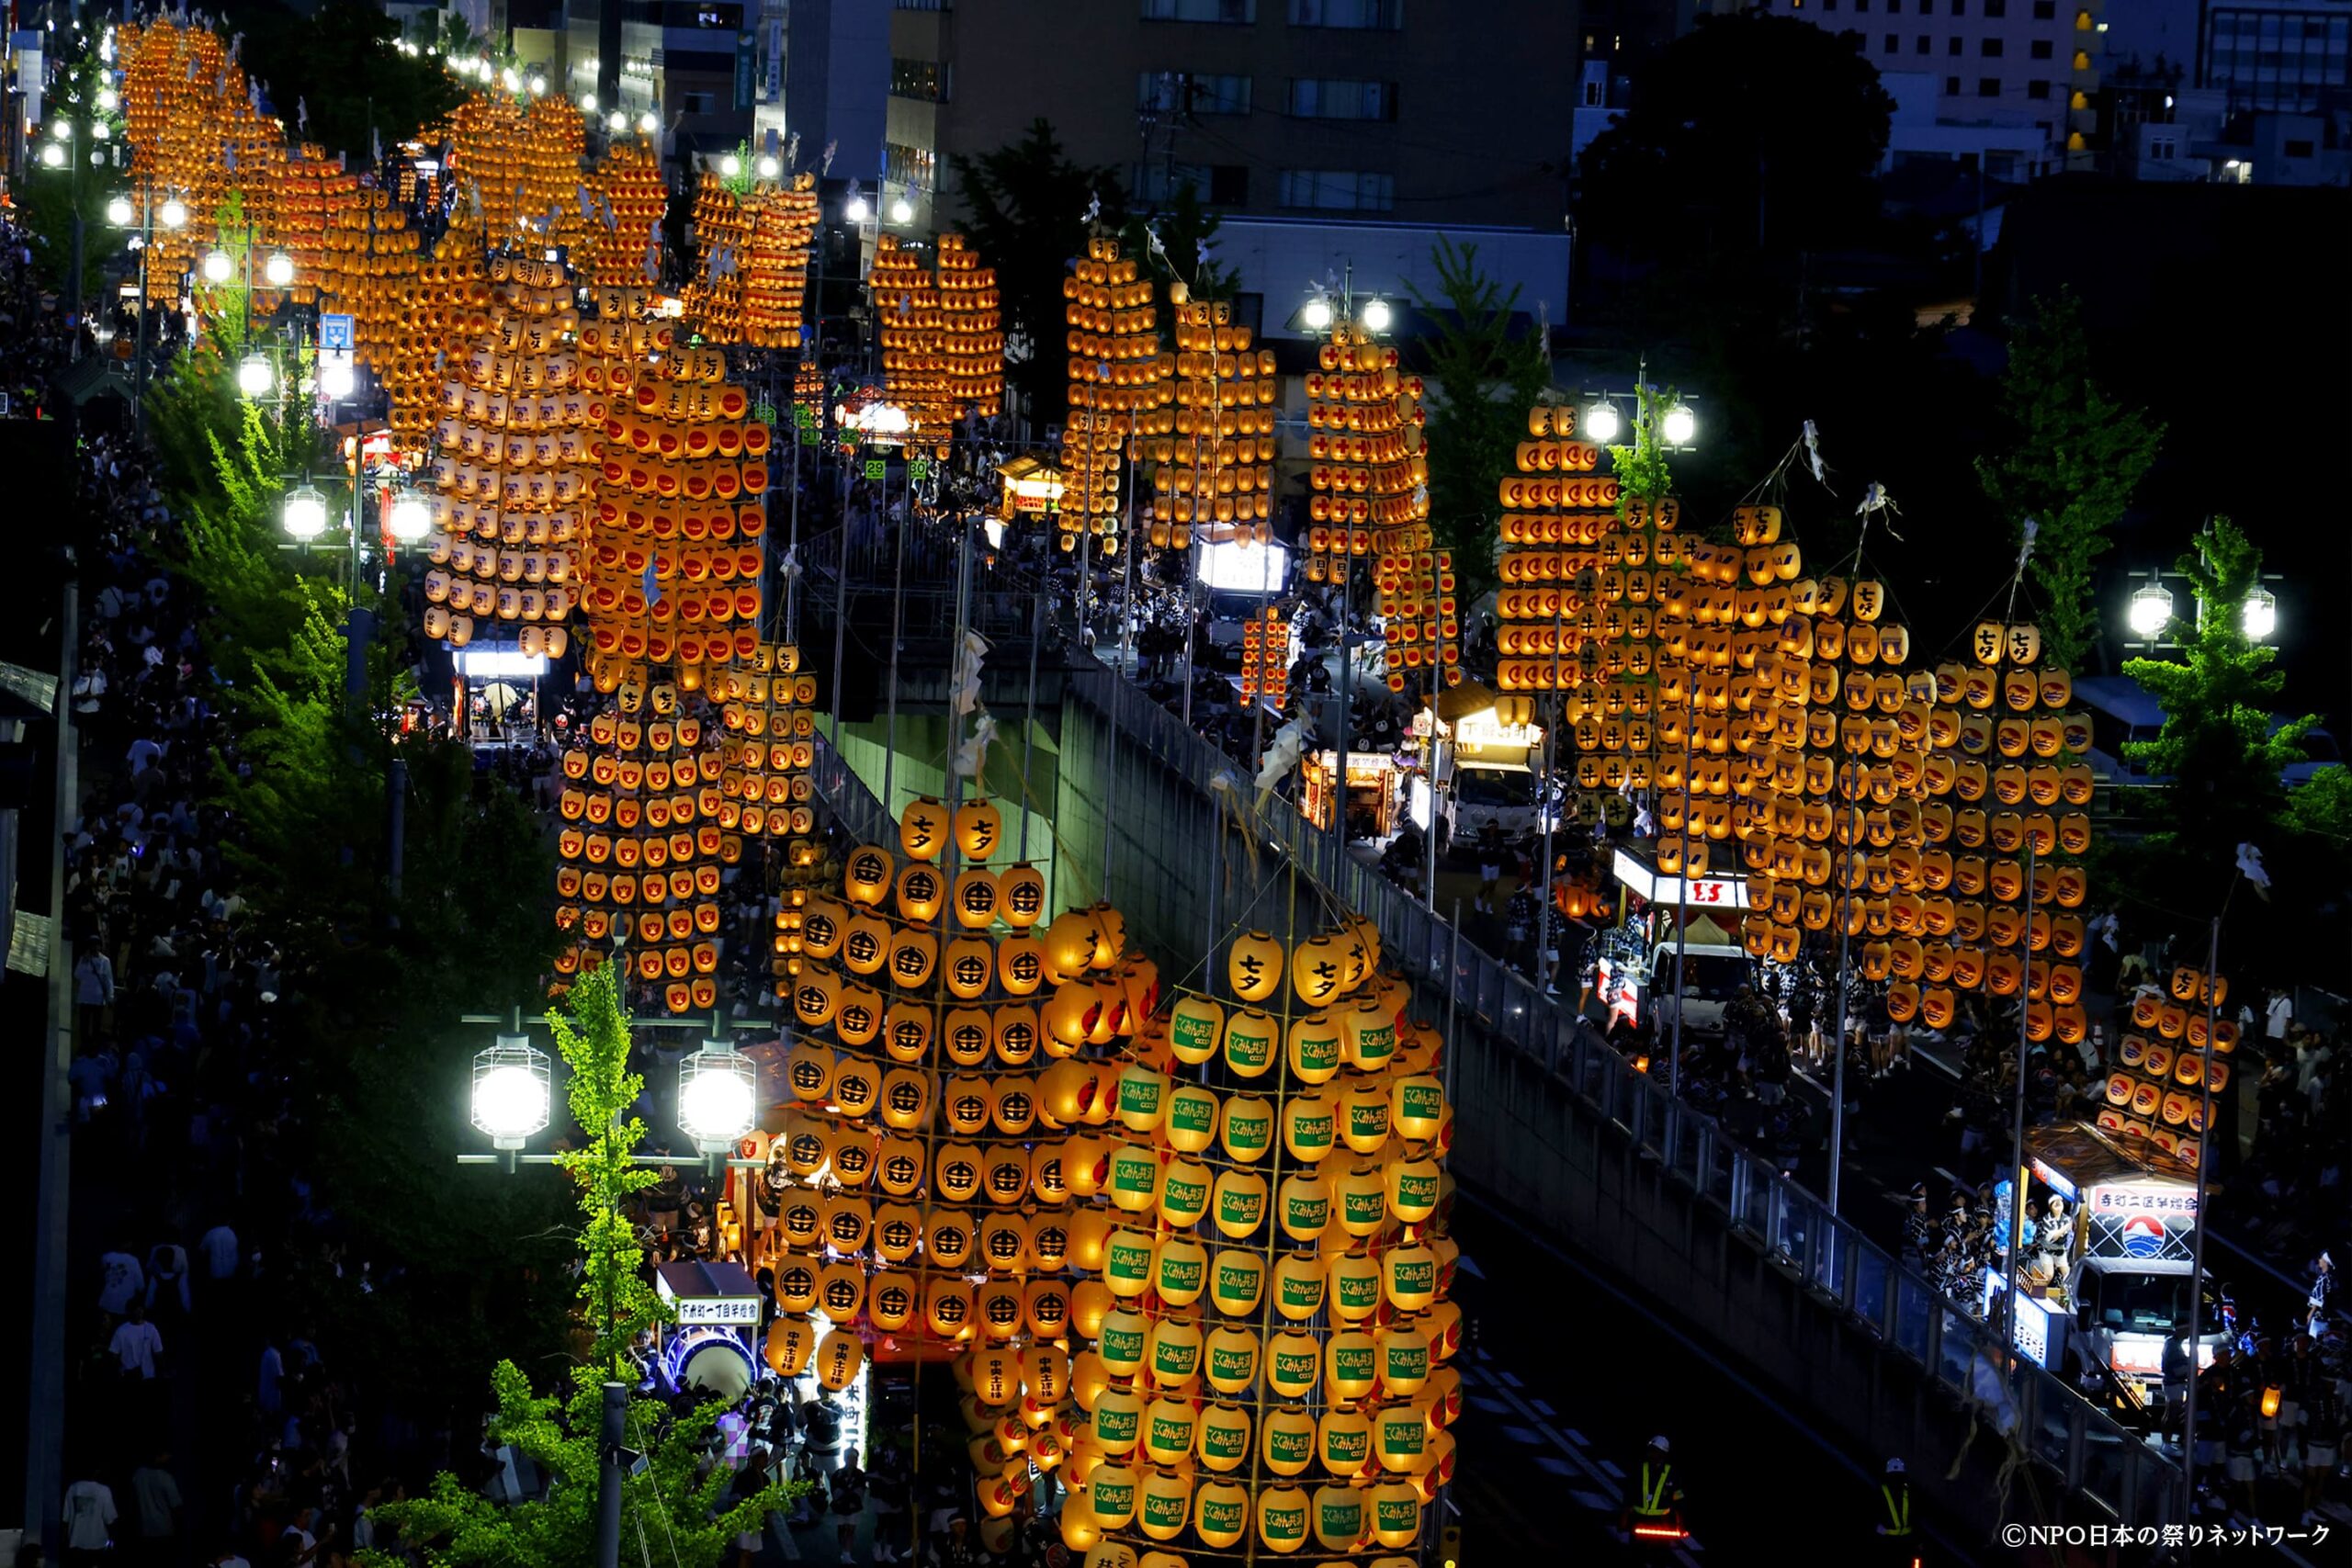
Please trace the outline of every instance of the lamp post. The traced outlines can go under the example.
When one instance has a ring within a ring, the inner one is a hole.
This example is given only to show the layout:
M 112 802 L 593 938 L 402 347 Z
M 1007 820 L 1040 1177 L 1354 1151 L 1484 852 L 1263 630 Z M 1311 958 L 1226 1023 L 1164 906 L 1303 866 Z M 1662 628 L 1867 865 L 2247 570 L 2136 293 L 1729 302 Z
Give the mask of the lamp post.
M 187 213 L 185 204 L 175 196 L 157 203 L 152 183 L 141 185 L 137 209 L 127 197 L 117 197 L 108 203 L 107 217 L 119 227 L 129 228 L 135 218 L 140 227 L 138 301 L 136 310 L 133 411 L 135 430 L 143 427 L 143 402 L 148 376 L 147 333 L 150 294 L 150 265 L 155 225 L 160 221 L 166 230 L 176 231 L 187 223 Z
M 2173 632 L 2178 615 L 2178 600 L 2173 585 L 2189 582 L 2187 575 L 2165 568 L 2128 570 L 2126 583 L 2137 583 L 2124 602 L 2125 647 L 2145 653 L 2177 650 L 2183 645 Z M 2267 644 L 2278 634 L 2278 595 L 2265 584 L 2284 581 L 2284 573 L 2263 572 L 2239 607 L 2239 629 L 2249 643 Z M 2209 615 L 2204 598 L 2192 594 L 2196 607 L 2195 627 L 2201 630 Z M 2201 558 L 2204 547 L 2201 535 L 2198 546 Z

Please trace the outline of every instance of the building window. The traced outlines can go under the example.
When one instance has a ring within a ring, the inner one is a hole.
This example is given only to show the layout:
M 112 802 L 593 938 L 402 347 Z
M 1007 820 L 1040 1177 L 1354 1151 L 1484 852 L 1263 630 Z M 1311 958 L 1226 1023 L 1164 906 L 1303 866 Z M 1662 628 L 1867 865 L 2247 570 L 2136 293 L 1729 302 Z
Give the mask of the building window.
M 1196 193 L 1206 190 L 1211 180 L 1208 165 L 1184 163 L 1155 162 L 1133 165 L 1128 185 L 1134 199 L 1142 204 L 1163 206 L 1172 201 L 1177 190 L 1190 186 Z
M 1945 96 L 1958 96 L 1961 90 L 1961 79 L 1956 76 L 1948 76 L 1944 79 L 1943 93 Z
M 1396 118 L 1396 85 L 1392 83 L 1340 79 L 1299 78 L 1289 83 L 1288 112 L 1295 118 L 1364 120 L 1392 120 Z M 1602 102 L 1602 83 L 1586 83 L 1586 103 L 1596 107 Z
M 893 59 L 890 95 L 897 97 L 937 104 L 948 102 L 947 85 L 950 66 L 944 62 L 904 59 Z
M 1141 0 L 1141 16 L 1143 20 L 1249 25 L 1256 21 L 1256 0 Z
M 2004 40 L 1998 37 L 1987 37 L 1980 39 L 1980 56 L 1985 58 L 1998 58 L 2002 56 Z
M 687 115 L 706 115 L 715 112 L 715 94 L 710 92 L 685 92 L 680 96 L 679 106 L 682 112 Z
M 1402 0 L 1289 0 L 1288 18 L 1292 25 L 1339 28 L 1394 30 L 1402 28 Z
M 2007 0 L 1984 0 L 1983 15 L 1988 18 L 2002 18 L 2006 17 L 2006 9 Z
M 2170 138 L 2152 138 L 2148 144 L 2148 155 L 2152 160 L 2168 161 L 2175 157 L 2175 141 Z
M 2041 101 L 2047 100 L 2050 96 L 2050 84 L 2047 80 L 2036 79 L 2027 83 L 2027 96 L 2030 100 Z
M 1977 96 L 1981 98 L 1996 98 L 2000 96 L 2001 85 L 1998 78 L 1980 78 L 1977 84 Z
M 1347 211 L 1390 211 L 1395 206 L 1393 175 L 1376 172 L 1283 170 L 1281 174 L 1279 205 L 1289 208 Z
M 2033 19 L 2046 21 L 2054 19 L 2054 0 L 2034 0 L 2032 11 Z
M 1947 39 L 1947 55 L 1954 57 L 1960 56 L 1963 51 L 1963 41 L 1961 38 L 1954 36 Z
M 1172 72 L 1145 72 L 1139 75 L 1137 108 L 1161 114 L 1185 112 L 1199 115 L 1246 115 L 1251 111 L 1252 78 L 1247 75 L 1208 75 Z
M 1915 54 L 1925 55 L 1931 53 L 1932 41 L 1927 35 L 1920 35 L 1916 40 Z
M 1894 34 L 1886 34 L 1883 40 L 1883 52 L 1891 55 L 1899 52 L 1899 37 Z
M 2282 141 L 2282 152 L 2285 158 L 2308 159 L 2313 157 L 2315 152 L 2315 144 L 2313 141 L 2305 139 L 2290 139 Z
M 2046 39 L 2038 39 L 2030 41 L 2030 58 L 2040 61 L 2046 61 L 2052 58 L 2052 45 L 2051 40 Z
M 883 177 L 885 182 L 929 190 L 935 189 L 936 156 L 933 150 L 886 141 Z

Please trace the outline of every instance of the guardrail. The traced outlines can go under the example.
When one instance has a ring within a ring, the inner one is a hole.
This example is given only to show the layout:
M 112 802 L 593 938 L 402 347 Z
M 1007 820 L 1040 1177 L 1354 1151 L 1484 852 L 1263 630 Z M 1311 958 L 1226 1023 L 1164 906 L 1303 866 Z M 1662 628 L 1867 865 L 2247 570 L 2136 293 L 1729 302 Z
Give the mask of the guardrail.
M 1842 1220 L 1767 1159 L 1735 1142 L 1713 1118 L 1680 1101 L 1604 1043 L 1582 1019 L 1459 934 L 1434 911 L 1343 851 L 1336 836 L 1307 822 L 1288 800 L 1272 798 L 1252 810 L 1251 824 L 1266 843 L 1349 907 L 1374 919 L 1386 953 L 1418 982 L 1452 1002 L 1490 1039 L 1537 1062 L 1724 1217 L 1727 1227 L 1772 1257 L 1878 1342 L 1905 1358 L 1956 1400 L 1975 1404 L 1985 1419 L 2121 1525 L 2160 1527 L 2179 1517 L 2181 1470 L 2169 1457 L 2081 1398 L 2066 1382 L 2002 1347 L 1999 1335 Z M 1245 803 L 1256 794 L 1245 770 L 1112 669 L 1073 671 L 1066 694 L 1097 712 L 1131 745 L 1208 797 L 1218 775 L 1231 775 Z M 845 826 L 867 841 L 892 842 L 896 830 L 874 795 L 831 747 L 819 743 L 815 786 Z

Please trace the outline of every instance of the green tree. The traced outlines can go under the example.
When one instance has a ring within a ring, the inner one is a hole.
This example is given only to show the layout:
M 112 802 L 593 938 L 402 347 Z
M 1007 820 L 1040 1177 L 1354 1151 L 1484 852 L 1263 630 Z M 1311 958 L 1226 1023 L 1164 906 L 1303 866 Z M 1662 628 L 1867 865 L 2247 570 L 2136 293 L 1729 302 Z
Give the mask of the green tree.
M 1004 331 L 1027 344 L 1026 355 L 1007 365 L 1008 379 L 1027 402 L 1031 419 L 1037 426 L 1062 423 L 1068 409 L 1065 304 L 1060 288 L 1070 258 L 1082 255 L 1092 209 L 1096 220 L 1116 228 L 1125 199 L 1122 186 L 1111 170 L 1080 165 L 1069 158 L 1049 120 L 1040 117 L 1020 141 L 974 158 L 959 154 L 952 160 L 964 207 L 964 229 L 983 262 L 995 269 L 1003 307 Z
M 622 1007 L 616 964 L 582 976 L 548 1022 L 571 1075 L 568 1104 L 584 1144 L 560 1159 L 576 1185 L 582 1219 L 580 1313 L 588 1345 L 568 1395 L 541 1394 L 512 1361 L 501 1361 L 493 1375 L 492 1437 L 514 1445 L 547 1471 L 552 1482 L 547 1498 L 506 1507 L 492 1504 L 445 1472 L 423 1499 L 382 1508 L 379 1516 L 440 1568 L 575 1568 L 593 1560 L 600 1469 L 601 1386 L 607 1380 L 633 1382 L 628 1352 L 660 1320 L 663 1309 L 641 1276 L 642 1253 L 622 1213 L 629 1197 L 653 1181 L 653 1171 L 632 1158 L 645 1125 L 628 1111 L 644 1085 L 628 1067 L 629 1021 Z M 766 1513 L 786 1506 L 798 1488 L 772 1483 L 749 1498 L 727 1502 L 733 1473 L 724 1465 L 702 1469 L 703 1444 L 725 1405 L 714 1401 L 673 1422 L 660 1401 L 631 1398 L 627 1440 L 647 1457 L 645 1469 L 623 1480 L 622 1540 L 660 1543 L 662 1558 L 683 1568 L 715 1568 L 741 1531 L 758 1529 Z M 371 1551 L 359 1557 L 366 1568 L 398 1568 L 401 1557 Z
M 305 13 L 277 0 L 232 0 L 223 27 L 244 35 L 243 61 L 250 78 L 263 85 L 275 111 L 292 127 L 299 112 L 308 112 L 304 138 L 364 164 L 379 142 L 386 147 L 443 119 L 463 97 L 456 79 L 438 58 L 408 55 L 396 47 L 401 29 L 382 9 L 363 0 L 330 0 Z
M 2007 448 L 1976 463 L 1984 492 L 2018 538 L 2025 519 L 2036 519 L 2039 532 L 2028 571 L 2041 597 L 2040 615 L 2046 656 L 2060 667 L 2076 667 L 2097 637 L 2099 613 L 2092 593 L 2094 563 L 2109 547 L 2109 531 L 2128 509 L 2133 492 L 2154 461 L 2165 430 L 2141 407 L 2118 400 L 2094 378 L 2078 300 L 2070 294 L 2035 301 L 2030 314 L 2011 323 L 2007 359 L 1999 399 L 2010 430 Z
M 1506 290 L 1477 265 L 1477 246 L 1441 237 L 1431 254 L 1439 285 L 1434 297 L 1411 288 L 1418 310 L 1438 326 L 1420 344 L 1433 388 L 1426 429 L 1432 532 L 1440 547 L 1452 549 L 1465 603 L 1497 580 L 1493 548 L 1500 511 L 1496 481 L 1512 468 L 1517 443 L 1524 437 L 1528 408 L 1539 399 L 1549 378 L 1548 349 L 1536 333 L 1513 333 L 1510 321 L 1521 292 L 1516 285 Z
M 2177 619 L 2169 633 L 2180 644 L 2178 658 L 2128 660 L 2123 671 L 2154 696 L 2165 716 L 2155 740 L 2125 743 L 2125 758 L 2161 782 L 2152 832 L 2129 854 L 2124 866 L 2131 887 L 2151 905 L 2200 918 L 2219 907 L 2235 874 L 2237 845 L 2249 842 L 2264 849 L 2275 873 L 2293 876 L 2294 867 L 2280 856 L 2283 829 L 2325 827 L 2325 798 L 2315 803 L 2321 819 L 2303 825 L 2289 816 L 2282 771 L 2304 760 L 2300 740 L 2317 721 L 2311 716 L 2274 725 L 2285 682 L 2273 649 L 2249 640 L 2242 626 L 2242 605 L 2259 582 L 2262 553 L 2228 518 L 2217 517 L 2175 568 L 2189 580 L 2199 610 L 2195 616 Z M 2241 913 L 2260 925 L 2262 916 L 2241 902 L 2231 918 L 2235 928 Z M 2267 908 L 2291 908 L 2283 897 Z
M 1165 211 L 1150 216 L 1130 215 L 1117 233 L 1123 254 L 1136 260 L 1142 272 L 1155 282 L 1157 318 L 1163 343 L 1172 343 L 1173 321 L 1170 284 L 1182 280 L 1193 299 L 1220 300 L 1232 299 L 1238 275 L 1215 261 L 1212 243 L 1222 220 L 1216 213 L 1203 208 L 1195 184 L 1188 180 L 1178 185 Z

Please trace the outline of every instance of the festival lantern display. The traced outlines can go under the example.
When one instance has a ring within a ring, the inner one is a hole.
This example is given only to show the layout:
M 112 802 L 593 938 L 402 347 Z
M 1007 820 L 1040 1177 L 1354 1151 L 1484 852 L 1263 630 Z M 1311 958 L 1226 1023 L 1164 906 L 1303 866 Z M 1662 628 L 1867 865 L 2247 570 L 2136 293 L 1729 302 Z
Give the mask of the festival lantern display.
M 1080 530 L 1108 540 L 1125 525 L 1120 462 L 1136 458 L 1143 437 L 1165 435 L 1174 429 L 1151 284 L 1109 235 L 1092 235 L 1085 256 L 1073 261 L 1064 281 L 1069 412 L 1061 453 L 1065 484 L 1057 513 L 1064 549 L 1071 548 Z
M 1175 354 L 1162 356 L 1163 372 L 1170 380 L 1174 407 L 1170 431 L 1149 443 L 1156 464 L 1149 537 L 1152 546 L 1186 550 L 1197 536 L 1202 543 L 1263 543 L 1271 540 L 1271 467 L 1275 449 L 1274 406 L 1279 391 L 1272 349 L 1253 348 L 1251 329 L 1233 323 L 1228 302 L 1193 301 L 1181 279 L 1169 288 L 1175 318 Z
M 1243 621 L 1243 639 L 1239 680 L 1241 699 L 1246 705 L 1261 697 L 1269 704 L 1279 708 L 1286 700 L 1291 646 L 1291 626 L 1280 611 L 1271 606 Z
M 1226 976 L 1225 998 L 1186 991 L 1132 1019 L 1128 1039 L 1071 1046 L 1046 1091 L 1057 1113 L 1088 1124 L 1065 1145 L 1077 1267 L 1099 1280 L 1111 1310 L 1073 1314 L 1070 1344 L 1080 1374 L 1065 1479 L 1111 1472 L 1108 1498 L 1062 1523 L 1069 1550 L 1235 1550 L 1358 1551 L 1381 1540 L 1411 1540 L 1434 1491 L 1452 1408 L 1433 1375 L 1459 1344 L 1447 1296 L 1455 1249 L 1445 1237 L 1444 1152 L 1451 1135 L 1438 1032 L 1403 1012 L 1408 988 L 1381 973 L 1377 930 L 1356 919 L 1288 944 L 1266 931 L 1235 933 L 1213 970 Z
M 469 94 L 452 113 L 442 136 L 449 147 L 447 168 L 457 189 L 449 227 L 494 251 L 517 241 L 561 251 L 579 246 L 588 232 L 582 200 L 580 164 L 585 145 L 585 126 L 579 107 L 563 96 L 526 96 L 485 90 Z
M 797 351 L 802 346 L 807 285 L 820 216 L 814 174 L 802 173 L 789 186 L 763 190 L 753 216 L 748 243 L 738 263 L 742 278 L 743 341 L 759 347 Z
M 819 694 L 816 677 L 800 670 L 797 647 L 759 642 L 748 665 L 718 671 L 710 682 L 710 694 L 720 700 L 725 732 L 718 816 L 722 828 L 740 830 L 746 837 L 807 837 L 814 831 L 813 784 L 808 772 L 813 764 Z
M 936 247 L 936 298 L 940 317 L 939 352 L 943 359 L 947 405 L 953 411 L 998 409 L 1002 403 L 1004 354 L 1001 299 L 993 269 L 983 266 L 962 235 L 951 232 L 939 235 Z
M 1076 1518 L 1097 1531 L 1170 1516 L 1123 1470 L 1190 1416 L 1164 1410 L 1155 1427 L 1137 1401 L 1131 1427 L 1107 1431 L 1109 1447 L 1073 1441 L 1108 1391 L 1087 1358 L 1071 1359 L 1069 1334 L 1081 1322 L 1106 1336 L 1111 1359 L 1146 1353 L 1137 1318 L 1084 1282 L 1103 1270 L 1109 1227 L 1076 1224 L 1071 1201 L 1079 1172 L 1158 1201 L 1158 1168 L 1144 1144 L 1142 1164 L 1110 1172 L 1108 1153 L 1080 1146 L 1072 1134 L 1149 1117 L 1169 1089 L 1147 1070 L 1124 1080 L 1111 1049 L 1159 1004 L 1156 974 L 1148 961 L 1125 951 L 1125 920 L 1105 905 L 1057 916 L 1046 942 L 1033 942 L 1001 895 L 1026 868 L 1002 863 L 1001 815 L 985 800 L 957 806 L 924 799 L 901 813 L 898 844 L 853 851 L 833 892 L 790 896 L 777 917 L 775 980 L 798 1040 L 785 1067 L 794 1098 L 778 1137 L 788 1212 L 803 1193 L 838 1218 L 802 1240 L 784 1225 L 778 1279 L 836 1260 L 870 1276 L 865 1329 L 883 1359 L 951 1349 L 984 1509 L 1010 1509 L 1028 1484 L 1032 1461 L 1048 1470 L 1069 1462 Z M 1043 1021 L 1032 984 L 1009 983 L 1008 951 L 1053 965 Z M 788 1355 L 811 1330 L 793 1326 L 769 1356 Z M 1187 1347 L 1171 1340 L 1159 1353 L 1181 1358 Z
M 2207 1089 L 2217 1096 L 2227 1088 L 2241 1030 L 2223 1006 L 2229 995 L 2228 977 L 2185 967 L 2175 969 L 2161 987 L 2146 987 L 2132 998 L 2129 1026 L 2116 1043 L 2097 1124 L 2110 1134 L 2143 1139 L 2195 1168 L 2206 1156 L 2204 1116 Z
M 868 279 L 888 401 L 906 411 L 911 425 L 908 446 L 935 448 L 943 445 L 953 419 L 944 355 L 941 349 L 944 318 L 934 276 L 913 249 L 901 245 L 894 235 L 879 235 Z
M 591 210 L 585 221 L 585 280 L 600 287 L 642 287 L 649 282 L 648 263 L 668 200 L 656 150 L 646 141 L 616 140 L 595 164 L 585 184 L 585 198 Z
M 745 333 L 743 264 L 755 220 L 756 198 L 747 202 L 713 167 L 705 166 L 696 186 L 691 215 L 701 262 L 684 294 L 684 310 L 707 334 L 721 341 L 740 341 Z M 613 256 L 614 282 L 628 282 L 626 258 Z

